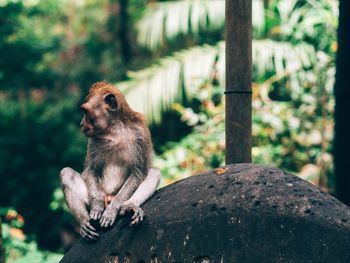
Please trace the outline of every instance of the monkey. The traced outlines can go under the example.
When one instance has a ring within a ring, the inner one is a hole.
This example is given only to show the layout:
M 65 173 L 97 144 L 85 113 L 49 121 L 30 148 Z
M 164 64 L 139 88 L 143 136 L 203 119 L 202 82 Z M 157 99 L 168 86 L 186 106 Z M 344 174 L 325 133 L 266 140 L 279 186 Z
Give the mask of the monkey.
M 160 170 L 151 167 L 152 159 L 154 155 L 150 132 L 142 114 L 132 110 L 119 90 L 109 83 L 102 81 L 92 85 L 84 102 L 80 107 L 83 112 L 83 117 L 80 124 L 81 130 L 88 138 L 88 142 L 83 172 L 80 174 L 71 168 L 67 167 L 62 169 L 60 173 L 60 180 L 65 199 L 68 207 L 80 226 L 80 233 L 83 238 L 90 240 L 97 240 L 99 236 L 96 225 L 105 228 L 112 226 L 118 215 L 123 215 L 128 212 L 134 213 L 131 219 L 131 226 L 143 221 L 144 213 L 140 206 L 155 192 L 160 180 Z

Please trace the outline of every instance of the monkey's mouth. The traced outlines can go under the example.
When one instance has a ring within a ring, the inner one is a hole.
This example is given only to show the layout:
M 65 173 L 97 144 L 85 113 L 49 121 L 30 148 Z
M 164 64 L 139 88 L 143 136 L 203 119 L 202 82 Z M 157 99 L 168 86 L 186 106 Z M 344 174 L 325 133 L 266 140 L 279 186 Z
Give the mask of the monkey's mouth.
M 91 128 L 82 127 L 82 132 L 88 137 L 92 137 L 93 135 L 93 129 Z
M 92 136 L 94 132 L 94 127 L 86 117 L 85 115 L 80 124 L 81 130 L 87 137 L 92 137 Z

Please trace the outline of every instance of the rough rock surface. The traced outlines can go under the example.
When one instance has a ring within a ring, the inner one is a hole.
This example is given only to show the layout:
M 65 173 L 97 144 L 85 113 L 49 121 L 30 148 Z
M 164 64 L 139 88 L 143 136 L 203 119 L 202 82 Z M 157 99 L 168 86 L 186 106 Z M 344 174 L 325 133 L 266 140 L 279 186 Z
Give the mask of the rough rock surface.
M 61 263 L 76 262 L 203 262 L 271 263 L 275 262 L 292 263 L 325 263 L 350 262 L 350 208 L 333 197 L 324 193 L 309 183 L 295 176 L 272 167 L 248 164 L 239 164 L 222 167 L 178 182 L 159 190 L 144 206 L 146 219 L 136 227 L 129 228 L 130 217 L 121 217 L 113 228 L 102 232 L 99 241 L 92 243 L 81 240 L 62 259 Z

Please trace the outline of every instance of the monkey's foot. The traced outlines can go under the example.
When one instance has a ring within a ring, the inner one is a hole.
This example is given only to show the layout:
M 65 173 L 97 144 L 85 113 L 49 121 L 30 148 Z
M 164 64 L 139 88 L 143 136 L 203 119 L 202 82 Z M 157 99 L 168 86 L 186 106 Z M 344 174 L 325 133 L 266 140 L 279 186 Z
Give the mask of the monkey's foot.
M 89 215 L 90 219 L 96 221 L 100 219 L 103 213 L 104 209 L 103 202 L 100 202 L 93 204 L 90 211 Z
M 89 240 L 97 240 L 99 236 L 99 235 L 96 230 L 91 224 L 89 220 L 86 220 L 86 221 L 82 223 L 80 231 L 81 236 L 86 239 Z
M 121 208 L 120 213 L 120 215 L 125 215 L 127 211 L 128 212 L 132 212 L 133 214 L 132 218 L 130 219 L 132 220 L 130 225 L 132 226 L 137 224 L 142 221 L 143 221 L 144 213 L 142 208 L 141 207 L 134 204 L 133 203 L 125 202 Z
M 116 206 L 117 205 L 110 204 L 105 210 L 103 213 L 99 222 L 100 222 L 100 226 L 105 228 L 109 227 L 113 225 L 118 214 L 120 205 Z

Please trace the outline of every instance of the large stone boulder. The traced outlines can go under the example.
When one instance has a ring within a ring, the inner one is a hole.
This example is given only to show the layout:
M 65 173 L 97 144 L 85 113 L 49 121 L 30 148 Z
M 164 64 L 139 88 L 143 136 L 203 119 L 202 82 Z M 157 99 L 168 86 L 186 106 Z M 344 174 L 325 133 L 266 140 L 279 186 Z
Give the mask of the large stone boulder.
M 113 229 L 102 231 L 99 241 L 92 243 L 81 239 L 64 257 L 61 263 L 76 262 L 203 262 L 271 263 L 275 262 L 316 263 L 350 263 L 350 209 L 346 205 L 307 182 L 293 175 L 272 167 L 248 164 L 238 164 L 223 167 L 178 182 L 157 191 L 153 197 L 144 204 L 145 220 L 136 227 L 129 228 L 130 217 L 119 218 Z

